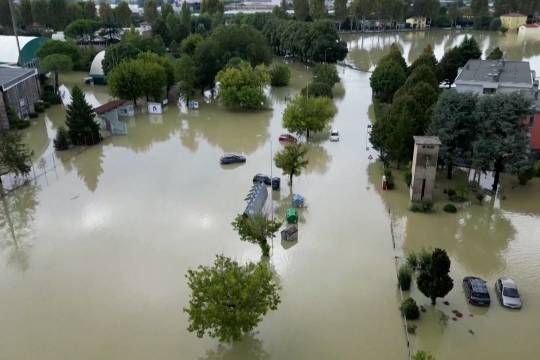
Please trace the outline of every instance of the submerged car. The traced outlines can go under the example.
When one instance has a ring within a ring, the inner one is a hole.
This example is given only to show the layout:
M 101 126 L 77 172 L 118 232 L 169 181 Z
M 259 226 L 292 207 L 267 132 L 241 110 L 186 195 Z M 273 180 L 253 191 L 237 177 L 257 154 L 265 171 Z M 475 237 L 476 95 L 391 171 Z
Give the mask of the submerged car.
M 282 142 L 295 143 L 298 141 L 297 138 L 290 134 L 283 134 L 279 136 L 279 141 Z
M 469 303 L 473 305 L 484 306 L 490 306 L 490 297 L 488 289 L 486 285 L 486 281 L 480 278 L 476 277 L 465 277 L 463 280 L 463 288 L 467 299 Z
M 336 130 L 332 130 L 330 136 L 330 141 L 335 142 L 339 141 L 340 139 L 339 132 Z
M 253 179 L 253 183 L 263 183 L 266 185 L 270 186 L 271 184 L 271 179 L 269 176 L 262 174 L 258 173 L 260 174 L 256 174 Z
M 513 309 L 520 309 L 522 306 L 522 302 L 516 283 L 511 278 L 503 277 L 498 279 L 495 283 L 495 291 L 500 302 L 502 306 Z
M 244 163 L 246 162 L 246 158 L 244 156 L 233 154 L 224 154 L 220 159 L 220 163 L 223 165 L 227 164 Z

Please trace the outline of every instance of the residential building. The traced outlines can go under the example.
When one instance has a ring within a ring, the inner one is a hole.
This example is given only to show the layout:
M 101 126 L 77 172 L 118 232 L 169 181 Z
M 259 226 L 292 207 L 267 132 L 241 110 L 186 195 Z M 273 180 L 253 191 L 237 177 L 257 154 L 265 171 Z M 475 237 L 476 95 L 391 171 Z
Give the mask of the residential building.
M 523 14 L 517 13 L 507 13 L 509 14 L 501 15 L 500 18 L 502 27 L 503 27 L 511 31 L 517 30 L 520 26 L 525 25 L 527 21 L 527 16 Z
M 40 98 L 40 91 L 37 68 L 26 68 L 2 66 L 0 68 L 0 129 L 5 130 L 9 129 L 9 122 L 7 114 L 8 107 L 22 118 L 28 118 L 30 113 L 35 112 L 35 104 Z
M 523 121 L 529 126 L 531 139 L 531 148 L 536 151 L 540 151 L 540 102 L 538 99 L 538 91 L 539 83 L 536 79 L 536 72 L 531 70 L 529 62 L 519 61 L 491 60 L 469 60 L 465 66 L 459 69 L 455 83 L 457 92 L 471 92 L 481 96 L 498 93 L 511 94 L 518 93 L 528 98 L 535 103 L 536 113 Z
M 427 20 L 425 17 L 419 16 L 416 16 L 406 19 L 406 23 L 409 24 L 412 29 L 424 30 L 427 26 Z
M 518 32 L 519 35 L 530 36 L 538 37 L 540 40 L 540 25 L 538 24 L 526 24 L 519 27 Z

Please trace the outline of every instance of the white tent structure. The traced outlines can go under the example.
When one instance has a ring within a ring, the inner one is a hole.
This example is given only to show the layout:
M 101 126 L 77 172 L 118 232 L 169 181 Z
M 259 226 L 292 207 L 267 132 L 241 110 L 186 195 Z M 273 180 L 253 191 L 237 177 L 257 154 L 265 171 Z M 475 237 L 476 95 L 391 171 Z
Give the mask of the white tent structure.
M 42 37 L 26 36 L 18 36 L 18 38 L 20 49 L 20 55 L 17 46 L 17 41 L 15 36 L 0 35 L 0 64 L 19 65 L 25 66 L 29 65 L 31 66 L 35 65 L 36 59 L 36 52 L 42 44 L 50 40 L 50 39 Z
M 105 50 L 103 50 L 96 54 L 91 64 L 89 75 L 92 79 L 95 85 L 96 84 L 105 84 L 106 82 L 105 75 L 103 69 L 102 62 L 105 56 Z

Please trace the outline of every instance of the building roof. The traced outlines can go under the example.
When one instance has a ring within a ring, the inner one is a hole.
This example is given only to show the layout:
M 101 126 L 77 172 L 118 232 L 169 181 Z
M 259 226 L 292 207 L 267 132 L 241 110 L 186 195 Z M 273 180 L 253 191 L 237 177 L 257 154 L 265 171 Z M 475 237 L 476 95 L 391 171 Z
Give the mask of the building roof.
M 0 87 L 3 92 L 29 78 L 37 75 L 37 69 L 33 68 L 24 68 L 16 67 L 0 66 Z
M 415 144 L 426 145 L 441 145 L 441 143 L 440 139 L 436 136 L 413 136 Z
M 461 68 L 455 82 L 456 84 L 473 83 L 508 83 L 532 86 L 533 80 L 529 62 L 519 61 L 491 60 L 469 60 L 465 66 Z
M 24 64 L 31 63 L 36 56 L 37 49 L 45 42 L 50 40 L 49 38 L 28 36 L 18 36 L 19 44 L 21 52 L 20 56 L 17 48 L 17 44 L 15 36 L 10 36 L 0 35 L 0 63 L 9 64 Z
M 94 109 L 97 115 L 98 114 L 99 115 L 107 113 L 123 105 L 126 101 L 122 100 L 115 99 L 108 102 L 99 106 Z

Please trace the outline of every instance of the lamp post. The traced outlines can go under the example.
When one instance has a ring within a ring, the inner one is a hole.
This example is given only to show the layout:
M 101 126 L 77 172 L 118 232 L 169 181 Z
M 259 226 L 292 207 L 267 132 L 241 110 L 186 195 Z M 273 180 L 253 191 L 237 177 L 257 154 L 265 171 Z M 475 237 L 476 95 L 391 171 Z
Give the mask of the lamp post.
M 18 60 L 20 57 L 20 46 L 18 37 L 17 32 L 17 27 L 15 14 L 12 0 L 8 0 L 8 3 L 11 17 L 12 23 L 13 32 L 16 40 L 18 52 Z

